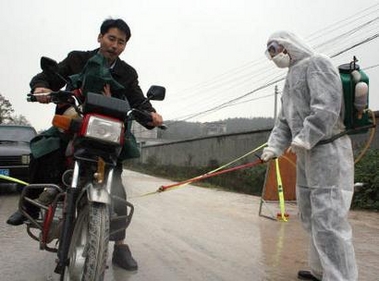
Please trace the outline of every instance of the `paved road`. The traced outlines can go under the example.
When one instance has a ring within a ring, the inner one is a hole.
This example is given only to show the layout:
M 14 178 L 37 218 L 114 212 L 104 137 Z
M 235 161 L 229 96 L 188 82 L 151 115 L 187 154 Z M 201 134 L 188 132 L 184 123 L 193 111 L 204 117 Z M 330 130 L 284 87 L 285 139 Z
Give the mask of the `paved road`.
M 306 238 L 296 216 L 296 206 L 287 204 L 287 210 L 290 216 L 288 222 L 279 222 L 258 216 L 259 198 L 252 196 L 190 186 L 150 196 L 140 196 L 148 192 L 155 191 L 159 186 L 170 183 L 170 181 L 125 170 L 124 174 L 130 200 L 135 205 L 135 216 L 128 230 L 128 240 L 133 253 L 139 264 L 139 269 L 135 272 L 128 272 L 113 266 L 110 261 L 105 280 L 110 281 L 235 281 L 259 281 L 263 280 L 278 281 L 296 280 L 296 273 L 298 269 L 306 268 Z M 55 255 L 50 253 L 39 251 L 37 243 L 28 238 L 24 230 L 24 226 L 14 227 L 5 224 L 5 220 L 13 211 L 17 203 L 17 196 L 13 194 L 1 194 L 0 199 L 0 281 L 25 281 L 58 280 L 57 275 L 53 273 Z M 378 280 L 379 264 L 379 213 L 351 212 L 351 218 L 355 239 L 356 252 L 360 271 L 360 281 Z M 270 204 L 262 210 L 267 214 L 277 211 L 277 204 Z M 113 245 L 109 245 L 111 255 Z

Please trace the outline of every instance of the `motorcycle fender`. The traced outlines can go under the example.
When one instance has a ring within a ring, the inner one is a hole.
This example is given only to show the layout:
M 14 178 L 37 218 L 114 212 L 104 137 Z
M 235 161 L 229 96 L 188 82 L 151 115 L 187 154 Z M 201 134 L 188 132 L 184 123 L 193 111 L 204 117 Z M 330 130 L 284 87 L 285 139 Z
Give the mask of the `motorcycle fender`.
M 95 202 L 102 203 L 110 205 L 111 203 L 111 197 L 109 193 L 105 189 L 101 188 L 97 188 L 92 184 L 88 184 L 87 187 L 87 196 L 89 201 L 91 202 Z

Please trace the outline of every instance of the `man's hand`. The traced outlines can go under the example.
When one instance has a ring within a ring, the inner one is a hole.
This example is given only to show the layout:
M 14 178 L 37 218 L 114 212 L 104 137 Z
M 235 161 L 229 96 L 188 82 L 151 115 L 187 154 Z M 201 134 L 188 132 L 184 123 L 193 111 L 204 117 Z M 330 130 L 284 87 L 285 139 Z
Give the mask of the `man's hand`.
M 35 95 L 36 94 L 40 94 L 47 93 L 45 94 L 52 92 L 52 90 L 44 87 L 36 87 L 33 92 L 33 96 L 34 94 L 35 96 L 37 101 L 40 103 L 50 103 L 51 101 L 51 97 L 47 95 Z
M 111 96 L 110 85 L 108 84 L 106 84 L 103 89 L 102 93 L 104 96 L 111 97 L 112 95 Z
M 163 119 L 161 115 L 155 112 L 151 112 L 152 122 L 149 122 L 148 125 L 153 126 L 155 127 L 160 126 L 163 124 Z

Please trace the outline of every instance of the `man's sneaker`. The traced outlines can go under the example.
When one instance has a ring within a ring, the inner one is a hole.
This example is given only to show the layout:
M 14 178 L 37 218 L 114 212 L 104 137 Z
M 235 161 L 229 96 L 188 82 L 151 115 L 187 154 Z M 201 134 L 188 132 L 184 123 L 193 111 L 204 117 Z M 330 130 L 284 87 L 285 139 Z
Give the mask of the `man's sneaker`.
M 18 210 L 10 216 L 6 222 L 8 224 L 16 226 L 22 224 L 28 219 Z M 37 212 L 31 212 L 30 214 L 32 218 L 36 219 L 39 217 L 39 213 Z
M 298 270 L 298 279 L 303 280 L 320 281 L 321 281 L 321 280 L 317 278 L 309 271 L 304 270 L 300 270 L 299 272 Z
M 138 267 L 137 263 L 133 257 L 129 248 L 128 245 L 122 244 L 124 245 L 114 245 L 114 248 L 112 260 L 113 263 L 127 270 L 133 271 L 138 269 Z
M 58 190 L 54 188 L 44 188 L 43 192 L 40 195 L 36 200 L 39 203 L 43 205 L 47 206 L 53 202 L 55 198 L 58 193 Z

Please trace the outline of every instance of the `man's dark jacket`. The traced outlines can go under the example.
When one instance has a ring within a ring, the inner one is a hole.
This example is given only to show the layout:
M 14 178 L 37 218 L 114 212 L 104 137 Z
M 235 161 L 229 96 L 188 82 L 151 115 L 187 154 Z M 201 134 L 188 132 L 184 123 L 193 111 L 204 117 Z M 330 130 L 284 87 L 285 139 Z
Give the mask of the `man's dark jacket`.
M 52 183 L 60 183 L 61 176 L 64 170 L 65 148 L 64 140 L 60 138 L 61 133 L 56 128 L 52 127 L 32 140 L 31 146 L 33 155 L 31 165 L 31 183 L 41 182 Z M 156 110 L 147 101 L 143 106 L 137 107 L 145 98 L 138 84 L 138 79 L 137 72 L 129 65 L 118 58 L 114 67 L 111 72 L 114 79 L 125 88 L 111 93 L 113 97 L 127 100 L 131 106 L 146 110 L 151 112 Z M 67 80 L 69 76 L 81 73 L 88 60 L 98 53 L 98 49 L 93 51 L 74 51 L 68 54 L 67 58 L 59 63 L 59 74 Z M 61 89 L 65 84 L 58 76 L 42 72 L 31 79 L 30 85 L 33 91 L 37 87 L 44 87 L 49 88 L 54 91 Z M 125 141 L 123 149 L 126 153 L 121 152 L 118 165 L 115 170 L 114 179 L 115 183 L 112 188 L 112 194 L 120 197 L 126 200 L 126 194 L 121 180 L 122 166 L 122 160 L 139 156 L 139 151 L 132 153 L 138 153 L 135 155 L 130 155 L 126 147 L 129 142 Z M 126 220 L 118 220 L 110 222 L 111 232 L 118 232 L 110 237 L 111 241 L 122 241 L 125 237 L 125 230 L 127 226 Z M 126 216 L 127 210 L 125 204 L 121 204 L 116 201 L 114 204 L 114 211 L 120 216 Z M 33 199 L 39 196 L 39 190 L 35 189 L 31 195 Z M 44 156 L 41 160 L 37 158 Z
M 138 106 L 146 99 L 138 83 L 138 76 L 135 69 L 117 57 L 116 62 L 111 72 L 113 78 L 125 88 L 111 91 L 113 97 L 128 101 L 132 108 L 136 108 L 152 112 L 156 112 L 149 102 L 145 102 L 142 106 Z M 98 53 L 98 49 L 91 51 L 71 51 L 63 61 L 58 64 L 58 73 L 67 80 L 69 80 L 69 76 L 81 73 L 88 60 Z M 56 128 L 51 128 L 39 136 L 31 141 L 31 145 L 33 156 L 37 158 L 41 157 L 53 151 L 62 146 L 61 136 Z M 66 83 L 58 75 L 42 72 L 31 79 L 30 86 L 33 92 L 36 87 L 44 87 L 56 91 L 62 88 Z M 126 137 L 131 139 L 132 145 L 128 146 L 129 142 L 125 141 L 123 151 L 120 156 L 121 160 L 125 159 L 138 157 L 139 153 L 135 147 L 135 137 L 126 131 Z M 67 107 L 56 107 L 56 114 L 62 114 Z M 142 125 L 149 129 L 155 128 L 141 122 Z
M 132 107 L 136 107 L 139 109 L 143 109 L 152 112 L 156 112 L 149 102 L 143 104 L 143 106 L 138 106 L 145 98 L 138 82 L 138 76 L 136 70 L 131 66 L 126 63 L 119 58 L 117 58 L 116 62 L 111 72 L 113 78 L 125 88 L 120 90 L 112 91 L 112 96 L 120 99 L 127 100 Z M 91 51 L 71 51 L 63 61 L 58 64 L 59 69 L 58 71 L 67 81 L 69 76 L 80 73 L 83 69 L 89 59 L 98 53 L 98 49 Z M 54 92 L 60 89 L 66 84 L 57 75 L 53 75 L 42 72 L 33 77 L 30 83 L 30 86 L 33 91 L 37 87 L 43 87 L 52 89 Z

